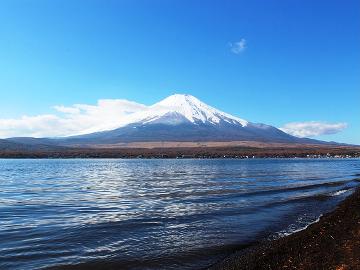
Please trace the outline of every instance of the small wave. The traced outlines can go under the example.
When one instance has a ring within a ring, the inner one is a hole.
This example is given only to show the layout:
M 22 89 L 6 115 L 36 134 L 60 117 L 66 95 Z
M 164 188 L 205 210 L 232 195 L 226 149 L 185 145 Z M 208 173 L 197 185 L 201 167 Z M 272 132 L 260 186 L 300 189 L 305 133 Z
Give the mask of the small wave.
M 343 185 L 347 184 L 353 180 L 345 180 L 347 181 L 342 181 L 330 182 L 311 184 L 300 186 L 293 186 L 285 187 L 270 189 L 265 189 L 252 191 L 248 191 L 243 193 L 239 193 L 238 190 L 234 189 L 225 190 L 226 192 L 230 193 L 230 191 L 232 191 L 230 195 L 230 196 L 235 197 L 247 197 L 261 195 L 270 195 L 288 192 L 305 191 L 310 190 L 314 190 L 318 188 L 334 187 Z M 321 195 L 317 195 L 314 197 L 319 197 L 323 198 L 327 196 L 324 194 L 319 194 Z M 223 193 L 225 191 L 224 190 L 219 190 Z M 219 192 L 216 189 L 215 192 Z M 208 191 L 205 192 L 209 193 Z
M 321 214 L 317 219 L 311 222 L 310 222 L 303 226 L 298 228 L 291 228 L 291 226 L 287 229 L 283 231 L 278 232 L 275 237 L 275 238 L 279 238 L 291 235 L 298 232 L 302 231 L 306 229 L 311 225 L 316 223 L 320 221 L 320 219 L 323 215 Z
M 332 196 L 338 196 L 345 193 L 349 191 L 348 189 L 343 189 L 345 190 L 340 190 L 335 192 L 330 195 Z

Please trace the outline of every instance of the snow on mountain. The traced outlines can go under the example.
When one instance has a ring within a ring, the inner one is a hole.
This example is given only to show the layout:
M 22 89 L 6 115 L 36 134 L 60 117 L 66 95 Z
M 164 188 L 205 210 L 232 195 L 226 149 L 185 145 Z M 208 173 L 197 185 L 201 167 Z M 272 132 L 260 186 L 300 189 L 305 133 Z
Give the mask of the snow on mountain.
M 249 122 L 216 109 L 202 102 L 198 99 L 190 95 L 178 94 L 174 94 L 155 104 L 146 108 L 142 111 L 131 114 L 126 120 L 126 124 L 119 127 L 113 130 L 105 131 L 69 138 L 70 142 L 75 142 L 82 143 L 85 139 L 87 143 L 106 143 L 137 142 L 162 141 L 234 141 L 238 140 L 284 142 L 294 142 L 298 139 L 285 133 L 274 127 L 268 125 Z
M 113 144 L 135 142 L 202 142 L 247 141 L 270 142 L 301 143 L 315 143 L 316 141 L 308 139 L 303 139 L 292 136 L 270 125 L 249 122 L 216 109 L 202 102 L 198 99 L 190 95 L 176 94 L 170 96 L 159 102 L 151 106 L 144 106 L 143 110 L 129 114 L 116 129 L 108 130 L 102 130 L 82 135 L 59 138 L 52 141 L 57 145 L 67 146 L 78 145 L 86 145 Z M 115 120 L 119 115 L 113 115 Z
M 146 110 L 130 115 L 128 124 L 133 123 L 140 123 L 144 124 L 155 123 L 174 124 L 174 125 L 185 122 L 189 122 L 195 124 L 211 124 L 215 125 L 222 122 L 240 125 L 244 127 L 248 125 L 248 121 L 239 118 L 216 109 L 204 103 L 195 97 L 187 94 L 174 94 L 151 106 Z

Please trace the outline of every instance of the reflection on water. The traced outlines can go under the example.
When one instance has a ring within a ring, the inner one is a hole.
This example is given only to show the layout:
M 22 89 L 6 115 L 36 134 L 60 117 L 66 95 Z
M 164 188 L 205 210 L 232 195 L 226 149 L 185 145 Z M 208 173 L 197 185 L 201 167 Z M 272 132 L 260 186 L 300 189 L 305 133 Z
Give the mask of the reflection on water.
M 360 170 L 360 162 L 356 160 L 310 160 L 306 159 L 280 160 L 270 159 L 232 160 L 58 160 L 0 160 L 0 269 L 37 269 L 44 267 L 82 263 L 89 267 L 97 262 L 126 269 L 198 269 L 208 266 L 237 248 L 277 233 L 287 234 L 315 220 L 320 214 L 333 208 L 336 203 L 347 195 L 358 183 L 356 178 Z

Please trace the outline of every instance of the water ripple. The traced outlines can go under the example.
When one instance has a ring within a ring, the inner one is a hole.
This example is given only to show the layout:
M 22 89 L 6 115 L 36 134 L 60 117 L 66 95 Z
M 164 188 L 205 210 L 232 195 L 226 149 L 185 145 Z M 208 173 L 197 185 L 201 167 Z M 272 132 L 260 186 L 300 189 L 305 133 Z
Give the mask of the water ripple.
M 79 264 L 84 269 L 99 265 L 103 268 L 138 269 L 197 269 L 205 267 L 237 248 L 249 245 L 260 238 L 287 234 L 305 227 L 325 212 L 330 210 L 359 184 L 360 167 L 359 160 L 254 159 L 248 160 L 131 160 L 60 159 L 56 160 L 0 160 L 0 269 L 38 269 L 51 267 L 60 268 Z

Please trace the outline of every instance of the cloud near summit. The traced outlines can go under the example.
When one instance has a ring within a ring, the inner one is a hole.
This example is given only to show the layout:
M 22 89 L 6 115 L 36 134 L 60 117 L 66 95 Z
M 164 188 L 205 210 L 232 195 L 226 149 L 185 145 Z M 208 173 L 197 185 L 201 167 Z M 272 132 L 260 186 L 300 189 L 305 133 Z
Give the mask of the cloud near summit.
M 145 105 L 122 99 L 100 99 L 96 105 L 76 104 L 67 107 L 62 105 L 52 107 L 57 111 L 51 114 L 32 116 L 26 115 L 16 119 L 0 119 L 0 137 L 4 138 L 20 136 L 43 137 L 50 137 L 65 136 L 83 134 L 99 131 L 114 129 L 126 124 L 126 116 L 133 113 L 146 109 Z
M 281 128 L 280 129 L 285 132 L 292 135 L 299 137 L 312 137 L 322 135 L 327 135 L 334 134 L 338 133 L 348 127 L 347 123 L 330 123 L 315 121 L 311 121 L 309 122 L 294 122 L 286 124 Z

